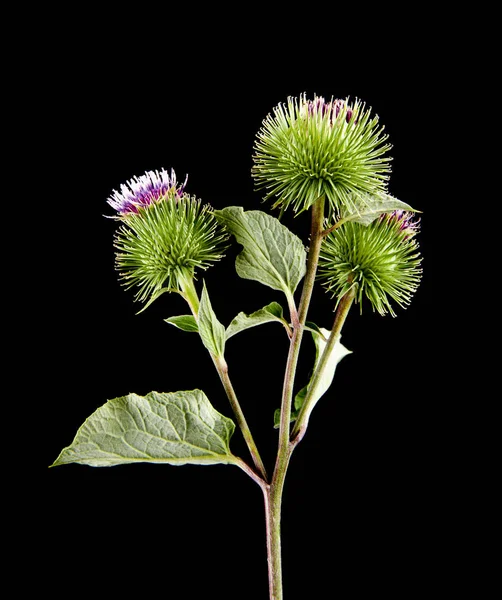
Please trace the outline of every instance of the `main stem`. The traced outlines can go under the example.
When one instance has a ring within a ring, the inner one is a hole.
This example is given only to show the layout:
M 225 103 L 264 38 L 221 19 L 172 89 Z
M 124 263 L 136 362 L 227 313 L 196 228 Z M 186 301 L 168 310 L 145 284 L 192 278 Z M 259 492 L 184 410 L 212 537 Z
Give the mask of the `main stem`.
M 283 387 L 278 452 L 273 477 L 270 485 L 264 488 L 265 509 L 270 600 L 283 600 L 281 548 L 281 529 L 280 531 L 282 498 L 285 479 L 290 459 L 295 446 L 290 442 L 290 420 L 295 376 L 304 327 L 313 290 L 321 246 L 324 217 L 324 197 L 320 197 L 312 207 L 312 217 L 310 242 L 306 273 L 297 318 L 292 317 L 293 325 L 293 333 L 291 337 Z
M 283 388 L 279 434 L 279 444 L 276 468 L 280 468 L 288 453 L 290 438 L 290 420 L 294 382 L 299 353 L 307 314 L 313 290 L 323 236 L 322 236 L 324 216 L 324 197 L 320 197 L 312 206 L 312 214 L 310 243 L 307 263 L 307 267 L 298 314 L 297 322 L 293 321 L 294 328 L 290 343 Z

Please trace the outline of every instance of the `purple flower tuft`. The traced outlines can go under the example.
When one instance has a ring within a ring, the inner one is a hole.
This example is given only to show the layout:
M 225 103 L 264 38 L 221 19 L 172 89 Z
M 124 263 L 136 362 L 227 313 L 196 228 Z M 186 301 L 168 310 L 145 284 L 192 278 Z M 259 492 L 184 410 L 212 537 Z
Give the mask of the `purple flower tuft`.
M 175 172 L 172 168 L 170 175 L 164 168 L 160 171 L 149 171 L 139 177 L 134 177 L 120 186 L 120 192 L 114 190 L 107 202 L 121 215 L 125 215 L 129 213 L 137 213 L 139 208 L 148 206 L 153 203 L 161 199 L 169 192 L 174 193 L 174 196 L 178 198 L 183 194 L 187 179 L 186 177 L 184 183 L 178 186 Z
M 322 97 L 319 96 L 312 100 L 307 101 L 307 105 L 308 115 L 311 116 L 319 114 L 323 117 L 328 116 L 331 127 L 345 107 L 346 109 L 345 119 L 347 123 L 351 120 L 353 112 L 344 100 L 339 99 L 335 99 L 328 102 Z
M 385 219 L 390 223 L 393 223 L 401 231 L 405 233 L 405 239 L 412 237 L 417 233 L 420 228 L 420 219 L 417 219 L 412 212 L 401 210 L 396 210 L 389 213 L 385 213 L 380 216 L 381 221 Z

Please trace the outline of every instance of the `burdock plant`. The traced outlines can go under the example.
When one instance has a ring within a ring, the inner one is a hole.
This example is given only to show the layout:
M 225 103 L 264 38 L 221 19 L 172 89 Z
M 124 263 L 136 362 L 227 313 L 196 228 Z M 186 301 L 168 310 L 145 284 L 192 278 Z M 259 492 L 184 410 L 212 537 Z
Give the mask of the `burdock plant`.
M 72 463 L 101 466 L 140 462 L 205 465 L 219 463 L 239 466 L 262 490 L 264 499 L 270 600 L 283 599 L 281 559 L 281 508 L 284 484 L 292 453 L 306 433 L 311 412 L 321 397 L 331 389 L 337 364 L 350 352 L 340 342 L 342 328 L 353 304 L 367 305 L 380 315 L 395 314 L 395 307 L 407 307 L 421 280 L 421 262 L 417 238 L 419 227 L 414 208 L 390 195 L 387 189 L 390 172 L 389 143 L 377 116 L 359 100 L 351 101 L 301 95 L 275 107 L 264 120 L 255 142 L 252 172 L 256 184 L 282 213 L 291 208 L 297 215 L 309 211 L 311 220 L 310 238 L 305 243 L 274 217 L 260 210 L 245 211 L 236 205 L 216 211 L 185 191 L 187 180 L 179 184 L 173 171 L 152 171 L 128 181 L 108 199 L 118 223 L 115 239 L 117 269 L 126 288 L 134 288 L 143 310 L 166 292 L 179 294 L 187 301 L 188 313 L 164 319 L 180 329 L 198 333 L 215 366 L 234 415 L 232 419 L 216 411 L 202 390 L 152 392 L 144 396 L 132 394 L 110 400 L 85 420 L 70 446 L 64 448 L 53 465 Z M 278 446 L 275 464 L 266 469 L 233 386 L 225 356 L 226 340 L 250 328 L 272 322 L 281 324 L 289 341 L 281 398 L 264 415 L 278 430 Z M 222 257 L 231 237 L 243 247 L 234 264 L 238 275 L 284 293 L 288 312 L 276 301 L 248 315 L 241 312 L 225 327 L 213 310 L 205 281 L 199 282 L 200 274 Z M 307 314 L 317 279 L 333 298 L 334 319 L 330 328 L 318 327 Z M 317 351 L 310 382 L 294 395 L 296 371 L 305 330 L 313 337 Z M 229 443 L 237 423 L 249 450 L 251 461 L 233 454 Z M 299 300 L 296 288 L 304 281 Z

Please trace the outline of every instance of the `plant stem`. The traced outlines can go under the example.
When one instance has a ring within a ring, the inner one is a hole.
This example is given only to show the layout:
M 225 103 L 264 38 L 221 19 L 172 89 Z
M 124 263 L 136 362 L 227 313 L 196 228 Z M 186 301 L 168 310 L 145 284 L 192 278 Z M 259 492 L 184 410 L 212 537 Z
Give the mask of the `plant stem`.
M 210 354 L 223 386 L 239 427 L 245 440 L 256 468 L 264 481 L 268 481 L 266 470 L 253 437 L 250 430 L 230 379 L 228 371 L 228 366 L 223 357 L 219 357 L 211 353 Z M 197 321 L 200 302 L 192 277 L 179 277 L 182 294 L 189 305 L 193 315 Z
M 337 340 L 353 301 L 355 294 L 354 288 L 341 298 L 336 314 L 333 327 L 325 349 L 313 378 L 303 405 L 291 434 L 291 441 L 288 440 L 286 450 L 279 451 L 273 478 L 269 487 L 263 489 L 265 501 L 268 565 L 270 600 L 282 600 L 283 596 L 282 577 L 281 543 L 281 533 L 280 528 L 282 495 L 286 474 L 290 459 L 294 449 L 301 440 L 306 430 L 310 413 L 312 408 L 310 400 L 313 396 L 328 362 L 329 357 Z M 291 347 L 294 345 L 292 340 Z
M 308 425 L 308 421 L 313 407 L 312 399 L 321 381 L 325 369 L 329 361 L 330 356 L 337 341 L 355 296 L 355 287 L 353 287 L 341 298 L 336 312 L 333 326 L 328 340 L 316 370 L 313 376 L 303 403 L 291 434 L 291 440 L 295 446 L 300 442 L 304 435 Z
M 324 208 L 325 196 L 321 196 L 313 205 L 312 210 L 310 242 L 307 266 L 299 309 L 299 316 L 300 324 L 302 328 L 305 323 L 315 281 L 321 245 L 323 240 Z
M 306 273 L 303 286 L 298 315 L 291 314 L 293 327 L 285 373 L 282 396 L 278 451 L 273 477 L 270 486 L 264 491 L 266 522 L 267 548 L 270 600 L 282 600 L 283 596 L 282 578 L 281 533 L 280 529 L 282 497 L 285 479 L 291 455 L 295 446 L 290 440 L 290 420 L 295 376 L 304 327 L 313 290 L 322 240 L 322 233 L 324 218 L 324 197 L 320 197 L 312 207 L 312 216 L 310 242 Z
M 280 486 L 277 481 L 263 490 L 265 505 L 266 531 L 268 565 L 269 595 L 270 600 L 283 600 L 282 570 L 281 549 L 281 511 L 282 493 L 284 477 Z
M 258 484 L 264 493 L 268 490 L 269 486 L 267 482 L 248 465 L 245 461 L 238 457 L 235 457 L 234 464 L 240 468 L 254 481 Z
M 306 274 L 304 280 L 297 321 L 292 317 L 294 328 L 290 343 L 283 388 L 279 434 L 279 446 L 276 464 L 276 469 L 287 455 L 290 437 L 290 420 L 294 382 L 298 359 L 305 323 L 314 285 L 322 239 L 322 233 L 324 217 L 324 197 L 320 197 L 312 207 L 311 234 Z
M 237 423 L 241 430 L 256 468 L 264 481 L 268 480 L 266 470 L 253 437 L 246 420 L 231 382 L 228 372 L 228 366 L 226 362 L 223 358 L 215 356 L 211 354 L 214 363 L 222 383 L 235 416 Z
M 193 274 L 184 274 L 179 276 L 178 280 L 181 288 L 181 294 L 187 302 L 190 308 L 193 315 L 197 322 L 200 303 L 199 297 L 196 290 L 193 278 Z

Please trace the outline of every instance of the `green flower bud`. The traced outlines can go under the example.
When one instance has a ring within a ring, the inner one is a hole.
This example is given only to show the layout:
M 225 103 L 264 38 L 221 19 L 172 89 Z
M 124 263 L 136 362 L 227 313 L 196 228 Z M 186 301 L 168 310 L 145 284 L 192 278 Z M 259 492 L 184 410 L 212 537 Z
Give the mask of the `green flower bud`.
M 395 317 L 390 301 L 394 301 L 403 308 L 409 304 L 421 280 L 421 258 L 415 236 L 418 230 L 418 222 L 413 221 L 412 213 L 401 211 L 395 211 L 381 216 L 368 225 L 352 222 L 346 222 L 327 236 L 322 244 L 319 265 L 319 278 L 324 281 L 325 286 L 338 300 L 352 288 L 356 287 L 356 300 L 360 305 L 362 312 L 362 300 L 365 295 L 376 311 L 383 315 L 388 312 Z
M 117 217 L 122 223 L 116 234 L 114 243 L 116 250 L 116 267 L 126 288 L 139 287 L 134 300 L 150 303 L 165 291 L 181 291 L 181 280 L 193 279 L 196 268 L 206 269 L 215 261 L 222 258 L 228 236 L 217 222 L 208 205 L 202 205 L 201 201 L 187 194 L 175 186 L 171 186 L 146 202 L 134 204 L 134 210 L 130 210 Z
M 346 101 L 334 99 L 328 101 L 316 95 L 313 100 L 307 100 L 305 94 L 297 98 L 289 98 L 287 104 L 280 104 L 266 117 L 256 139 L 252 171 L 257 187 L 266 189 L 265 200 L 277 196 L 274 207 L 281 207 L 283 211 L 291 205 L 296 212 L 306 210 L 321 196 L 325 196 L 332 211 L 339 212 L 355 191 L 373 194 L 386 191 L 391 159 L 383 156 L 390 146 L 384 143 L 387 137 L 378 123 L 378 116 L 371 116 L 365 105 L 357 100 L 349 105 Z

